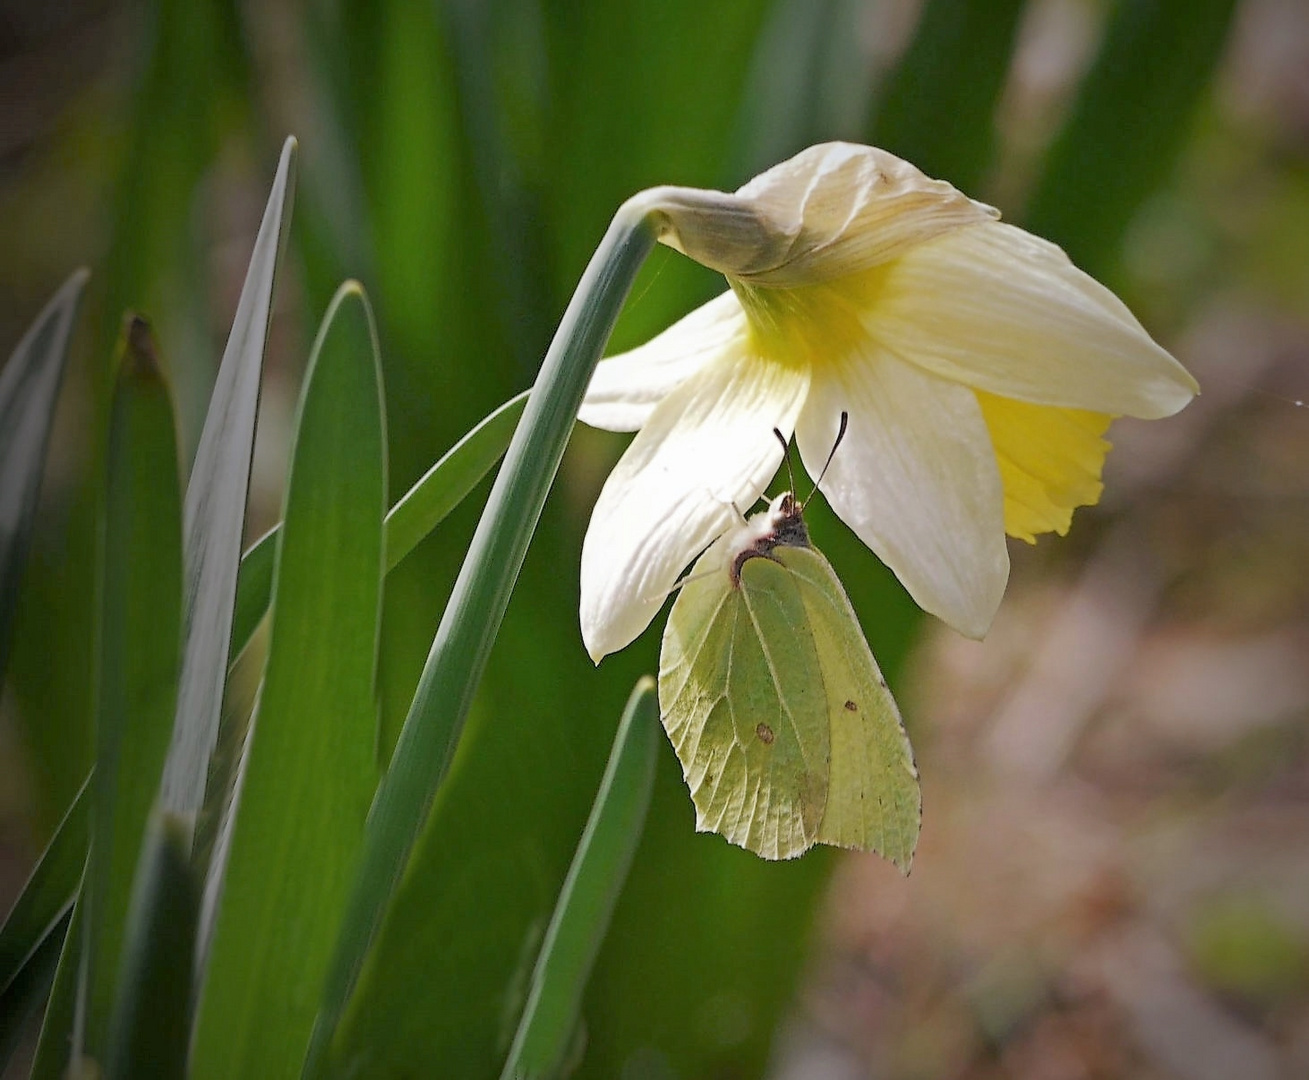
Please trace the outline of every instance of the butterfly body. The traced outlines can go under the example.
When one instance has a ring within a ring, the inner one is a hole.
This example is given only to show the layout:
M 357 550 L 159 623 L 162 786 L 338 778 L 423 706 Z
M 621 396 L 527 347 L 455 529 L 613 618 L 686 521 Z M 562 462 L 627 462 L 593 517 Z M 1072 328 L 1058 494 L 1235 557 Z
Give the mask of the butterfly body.
M 714 543 L 701 557 L 674 604 L 663 638 L 659 692 L 662 719 L 680 760 L 697 812 L 697 829 L 719 832 L 728 840 L 770 859 L 791 858 L 818 842 L 880 853 L 907 871 L 918 834 L 920 803 L 917 774 L 898 712 L 834 570 L 810 542 L 799 505 L 788 492 Z
M 811 547 L 807 527 L 804 521 L 801 506 L 789 491 L 776 497 L 766 509 L 746 519 L 736 531 L 727 534 L 725 546 L 733 555 L 730 567 L 730 576 L 734 586 L 739 586 L 741 566 L 751 557 L 769 557 L 775 548 L 783 545 Z

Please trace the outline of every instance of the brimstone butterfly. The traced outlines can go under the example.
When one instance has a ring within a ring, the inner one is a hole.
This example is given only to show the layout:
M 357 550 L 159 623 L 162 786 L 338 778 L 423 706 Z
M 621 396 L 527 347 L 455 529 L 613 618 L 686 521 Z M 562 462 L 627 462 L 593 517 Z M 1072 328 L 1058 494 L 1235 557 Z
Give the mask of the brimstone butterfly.
M 658 689 L 662 721 L 679 758 L 697 813 L 697 831 L 713 831 L 767 859 L 792 858 L 818 843 L 880 853 L 908 873 L 919 831 L 921 802 L 917 771 L 899 712 L 860 629 L 855 613 L 831 565 L 810 543 L 800 504 L 789 491 L 709 546 L 686 579 L 673 606 L 663 635 Z

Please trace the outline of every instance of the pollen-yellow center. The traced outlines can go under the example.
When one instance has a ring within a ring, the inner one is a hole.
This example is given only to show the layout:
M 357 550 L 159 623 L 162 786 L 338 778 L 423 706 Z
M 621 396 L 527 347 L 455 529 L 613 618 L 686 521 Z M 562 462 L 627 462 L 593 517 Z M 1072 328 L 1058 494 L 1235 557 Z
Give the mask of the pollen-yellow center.
M 735 280 L 730 282 L 747 316 L 753 342 L 762 356 L 786 365 L 807 365 L 812 369 L 840 363 L 861 350 L 868 337 L 859 317 L 859 297 L 843 282 L 828 282 L 791 288 L 761 286 Z

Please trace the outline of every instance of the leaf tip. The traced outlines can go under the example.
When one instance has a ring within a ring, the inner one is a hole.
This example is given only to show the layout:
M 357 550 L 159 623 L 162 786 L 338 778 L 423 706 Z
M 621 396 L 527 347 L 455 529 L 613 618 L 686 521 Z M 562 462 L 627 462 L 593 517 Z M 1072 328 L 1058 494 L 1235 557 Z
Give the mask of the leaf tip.
M 138 313 L 129 311 L 124 314 L 121 335 L 124 349 L 122 366 L 124 374 L 142 378 L 158 376 L 160 369 L 157 347 L 149 320 Z

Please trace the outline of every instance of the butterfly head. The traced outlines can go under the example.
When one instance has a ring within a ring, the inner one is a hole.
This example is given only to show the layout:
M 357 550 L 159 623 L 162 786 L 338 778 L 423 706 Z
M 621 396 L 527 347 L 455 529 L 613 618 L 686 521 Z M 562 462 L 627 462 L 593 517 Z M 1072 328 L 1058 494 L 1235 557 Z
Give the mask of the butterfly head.
M 803 519 L 802 506 L 791 491 L 787 491 L 775 497 L 766 509 L 750 517 L 731 546 L 732 551 L 729 573 L 734 587 L 739 586 L 741 566 L 750 559 L 757 557 L 771 558 L 773 550 L 779 546 L 811 547 L 807 527 Z
M 742 524 L 729 542 L 730 559 L 729 572 L 733 587 L 739 587 L 741 566 L 750 559 L 757 557 L 772 558 L 773 549 L 781 546 L 812 547 L 803 515 L 805 503 L 796 499 L 793 490 L 788 490 L 771 500 L 767 509 L 753 515 Z M 833 446 L 814 486 L 816 493 L 847 430 L 848 413 L 843 411 Z M 782 448 L 794 490 L 794 472 L 790 463 L 789 440 L 775 427 L 773 432 Z

